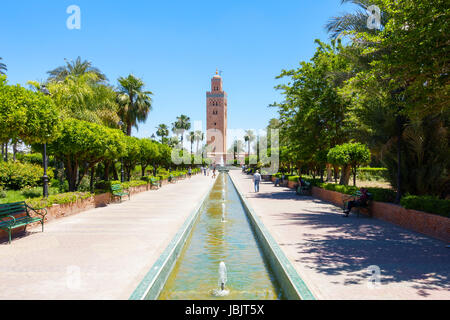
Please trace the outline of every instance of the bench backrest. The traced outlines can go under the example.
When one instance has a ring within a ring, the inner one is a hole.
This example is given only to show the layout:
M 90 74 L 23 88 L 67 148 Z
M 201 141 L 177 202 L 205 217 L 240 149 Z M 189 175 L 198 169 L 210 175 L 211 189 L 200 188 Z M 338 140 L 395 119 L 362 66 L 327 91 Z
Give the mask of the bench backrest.
M 0 204 L 0 218 L 7 216 L 12 216 L 21 214 L 26 213 L 28 214 L 27 206 L 25 202 L 23 201 L 21 202 L 10 203 L 4 204 Z
M 122 191 L 123 189 L 121 185 L 122 184 L 112 184 L 111 186 L 111 190 L 114 191 Z

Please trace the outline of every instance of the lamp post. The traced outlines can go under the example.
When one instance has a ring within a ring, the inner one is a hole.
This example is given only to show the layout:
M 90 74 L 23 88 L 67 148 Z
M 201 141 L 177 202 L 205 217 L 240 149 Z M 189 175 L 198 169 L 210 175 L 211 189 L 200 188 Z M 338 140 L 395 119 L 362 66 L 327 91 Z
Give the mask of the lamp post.
M 125 182 L 124 181 L 124 171 L 123 156 L 121 158 L 121 183 Z M 118 124 L 122 131 L 125 133 L 123 129 L 123 126 L 124 124 L 122 120 L 118 122 Z
M 47 175 L 47 147 L 46 143 L 44 143 L 43 148 L 43 165 L 44 173 L 42 178 L 43 180 L 43 198 L 47 198 L 49 194 L 48 189 L 48 185 L 49 179 Z M 50 93 L 44 84 L 43 84 L 39 90 L 41 92 L 45 95 L 50 96 Z

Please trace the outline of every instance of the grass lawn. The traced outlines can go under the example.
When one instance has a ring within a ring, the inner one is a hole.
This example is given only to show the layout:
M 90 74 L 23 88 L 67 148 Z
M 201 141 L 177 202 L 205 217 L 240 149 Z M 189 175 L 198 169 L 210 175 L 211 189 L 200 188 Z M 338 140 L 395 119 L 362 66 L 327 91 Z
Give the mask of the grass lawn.
M 0 198 L 0 204 L 9 203 L 18 202 L 26 200 L 26 196 L 22 195 L 21 191 L 17 191 L 9 190 L 10 191 L 6 191 L 6 198 Z

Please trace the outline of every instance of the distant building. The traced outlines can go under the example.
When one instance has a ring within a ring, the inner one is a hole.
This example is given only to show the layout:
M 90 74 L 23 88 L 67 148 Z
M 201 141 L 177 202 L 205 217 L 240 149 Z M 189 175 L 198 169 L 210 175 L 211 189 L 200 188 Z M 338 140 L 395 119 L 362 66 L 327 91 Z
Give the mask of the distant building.
M 223 89 L 223 85 L 222 78 L 216 70 L 216 76 L 215 74 L 211 81 L 211 91 L 208 91 L 206 95 L 207 99 L 207 130 L 206 141 L 210 149 L 207 155 L 208 158 L 212 158 L 217 163 L 225 163 L 225 159 L 227 150 L 226 144 L 227 138 L 227 93 Z

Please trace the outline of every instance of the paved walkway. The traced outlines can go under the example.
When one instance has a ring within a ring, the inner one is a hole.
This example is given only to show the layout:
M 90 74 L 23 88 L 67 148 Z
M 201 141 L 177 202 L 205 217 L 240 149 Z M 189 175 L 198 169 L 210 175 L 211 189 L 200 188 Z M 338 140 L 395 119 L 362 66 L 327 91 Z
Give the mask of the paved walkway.
M 197 175 L 192 178 L 168 185 L 158 190 L 144 192 L 133 196 L 130 201 L 91 210 L 72 216 L 57 220 L 46 225 L 44 234 L 40 232 L 40 227 L 29 230 L 29 234 L 23 237 L 13 239 L 12 245 L 0 244 L 0 299 L 127 299 L 166 247 L 191 212 L 210 189 L 214 180 L 209 177 Z
M 376 219 L 358 218 L 353 214 L 348 218 L 342 218 L 342 210 L 328 203 L 309 197 L 297 196 L 293 190 L 281 187 L 274 187 L 272 182 L 262 182 L 259 194 L 254 193 L 251 176 L 244 175 L 239 171 L 230 171 L 230 175 L 255 211 L 301 276 L 318 299 L 450 299 L 450 252 L 445 243 Z M 378 266 L 380 271 L 380 281 L 378 286 L 368 266 Z

